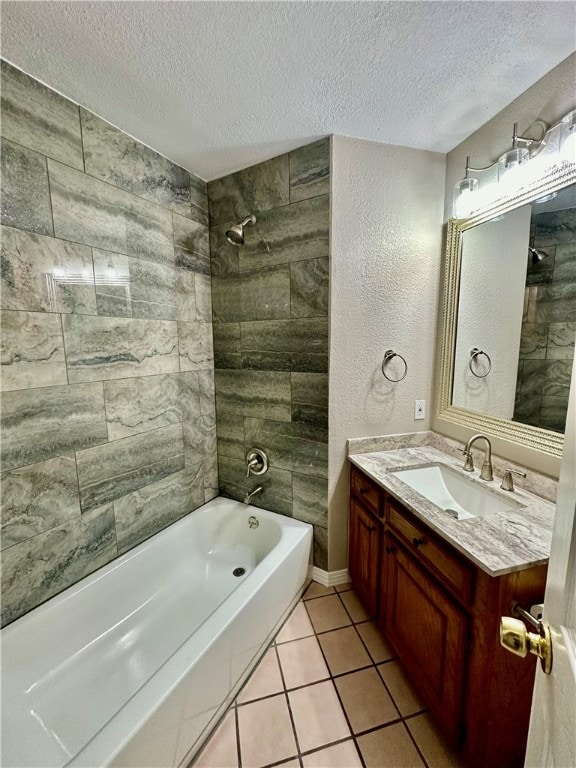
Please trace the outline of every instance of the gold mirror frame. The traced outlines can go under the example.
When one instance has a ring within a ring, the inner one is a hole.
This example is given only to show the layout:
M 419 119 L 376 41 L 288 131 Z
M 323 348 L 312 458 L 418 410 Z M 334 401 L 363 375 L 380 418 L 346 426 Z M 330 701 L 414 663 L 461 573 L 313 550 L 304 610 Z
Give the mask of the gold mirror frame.
M 471 228 L 523 205 L 576 182 L 576 166 L 566 163 L 528 187 L 521 190 L 516 194 L 478 211 L 469 219 L 452 219 L 448 221 L 443 281 L 442 311 L 440 321 L 440 356 L 437 383 L 437 399 L 436 414 L 437 418 L 462 427 L 466 427 L 557 457 L 562 455 L 564 435 L 548 430 L 462 408 L 451 405 L 453 382 L 453 366 L 455 351 L 460 282 L 462 233 Z

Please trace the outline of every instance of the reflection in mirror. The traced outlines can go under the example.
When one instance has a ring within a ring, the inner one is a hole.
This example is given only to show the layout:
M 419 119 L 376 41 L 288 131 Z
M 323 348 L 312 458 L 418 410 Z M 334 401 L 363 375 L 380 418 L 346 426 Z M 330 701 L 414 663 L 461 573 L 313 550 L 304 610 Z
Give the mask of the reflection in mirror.
M 549 197 L 526 204 L 462 232 L 461 263 L 451 405 L 457 407 L 558 432 L 564 432 L 576 328 L 576 185 L 572 185 Z

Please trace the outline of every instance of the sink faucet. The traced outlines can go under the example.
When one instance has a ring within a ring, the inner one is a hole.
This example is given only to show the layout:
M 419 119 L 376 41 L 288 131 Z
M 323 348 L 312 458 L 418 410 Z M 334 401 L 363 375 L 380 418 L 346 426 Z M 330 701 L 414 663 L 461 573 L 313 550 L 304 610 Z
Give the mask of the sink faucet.
M 244 495 L 243 503 L 248 504 L 249 504 L 252 498 L 259 493 L 263 492 L 263 487 L 261 486 L 257 486 L 254 490 L 246 492 L 245 497 Z
M 485 455 L 480 476 L 482 480 L 493 481 L 493 470 L 491 460 L 491 444 L 489 439 L 483 434 L 476 434 L 469 439 L 463 449 L 459 449 L 463 452 L 465 459 L 463 470 L 469 472 L 474 472 L 474 463 L 471 451 L 471 447 L 478 439 L 482 439 L 485 441 L 486 445 Z

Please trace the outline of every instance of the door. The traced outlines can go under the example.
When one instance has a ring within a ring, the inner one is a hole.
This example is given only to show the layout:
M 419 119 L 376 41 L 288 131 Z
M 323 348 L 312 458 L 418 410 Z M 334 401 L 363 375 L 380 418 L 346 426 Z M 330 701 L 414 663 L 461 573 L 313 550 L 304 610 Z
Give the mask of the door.
M 551 674 L 546 675 L 538 668 L 534 690 L 526 760 L 526 768 L 573 768 L 576 764 L 576 512 L 576 357 L 573 367 L 563 455 L 562 460 L 553 537 L 546 590 L 543 621 L 549 624 L 551 630 L 553 659 Z
M 349 566 L 350 579 L 360 599 L 371 617 L 376 617 L 378 604 L 378 582 L 380 547 L 381 531 L 381 524 L 351 497 L 350 506 Z

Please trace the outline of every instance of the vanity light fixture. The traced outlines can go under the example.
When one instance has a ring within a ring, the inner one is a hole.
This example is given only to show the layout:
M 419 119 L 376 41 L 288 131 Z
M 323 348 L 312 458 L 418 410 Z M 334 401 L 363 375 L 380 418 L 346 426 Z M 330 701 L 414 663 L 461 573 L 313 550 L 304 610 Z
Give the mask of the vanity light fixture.
M 513 194 L 536 178 L 542 177 L 553 167 L 564 163 L 576 164 L 576 110 L 572 110 L 557 123 L 550 127 L 541 120 L 535 121 L 527 131 L 535 135 L 519 135 L 518 124 L 514 123 L 511 149 L 502 154 L 496 161 L 485 167 L 475 168 L 470 165 L 470 157 L 466 158 L 465 177 L 454 186 L 453 216 L 460 219 L 469 217 L 472 212 L 494 203 L 498 199 Z M 477 174 L 492 171 L 497 167 L 497 182 L 493 180 L 496 174 L 492 172 L 492 180 L 481 184 L 470 173 Z M 549 146 L 551 137 L 556 138 L 554 152 Z

